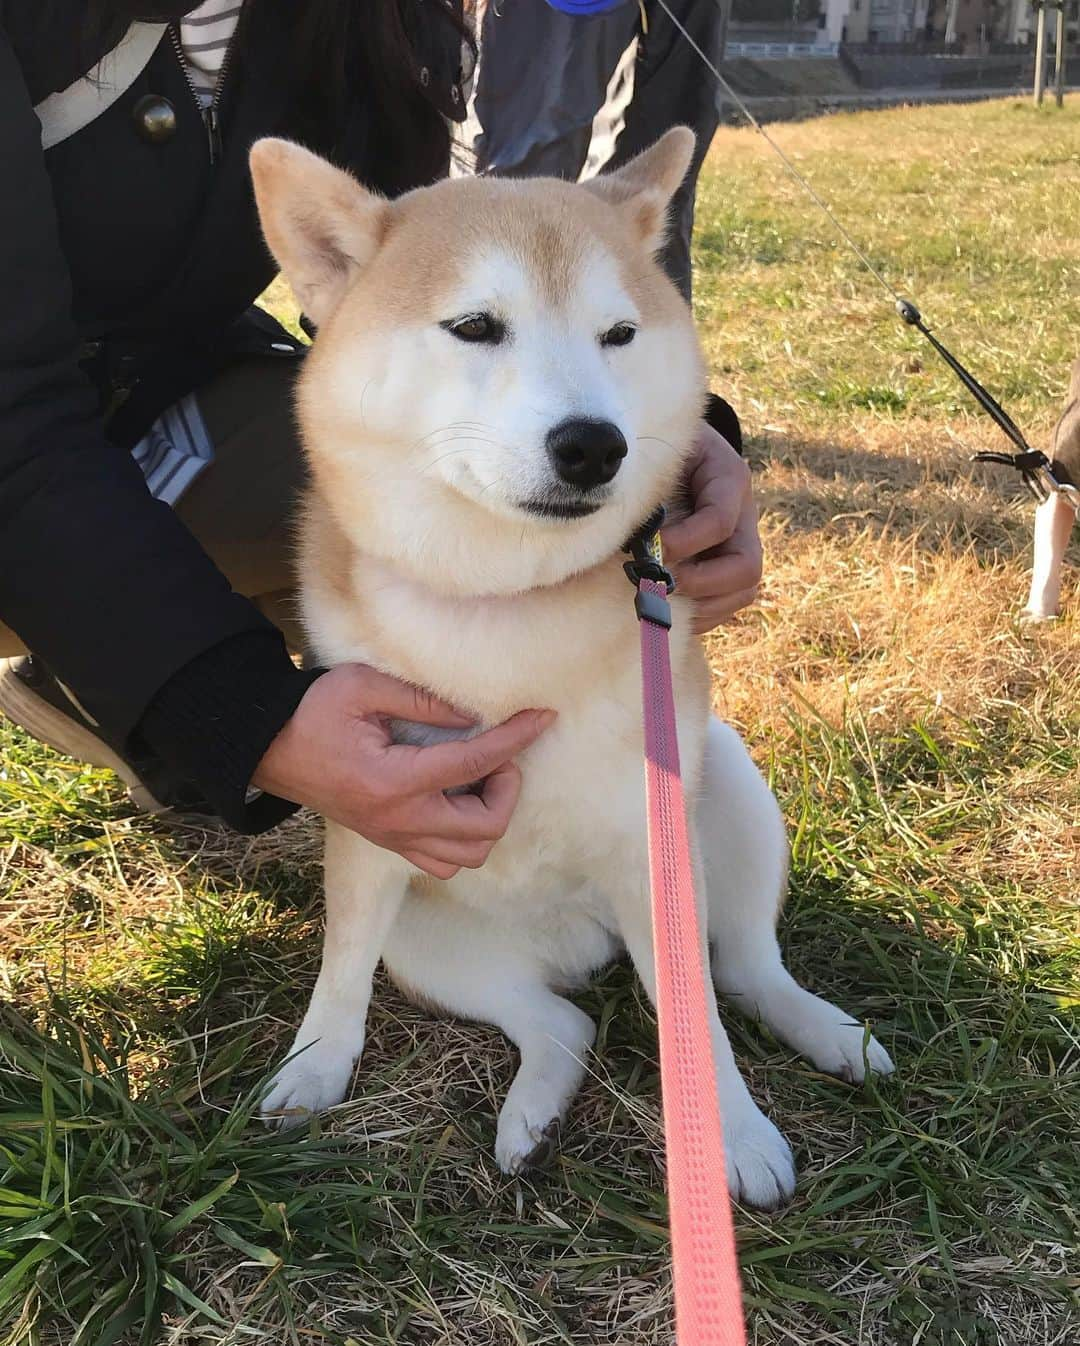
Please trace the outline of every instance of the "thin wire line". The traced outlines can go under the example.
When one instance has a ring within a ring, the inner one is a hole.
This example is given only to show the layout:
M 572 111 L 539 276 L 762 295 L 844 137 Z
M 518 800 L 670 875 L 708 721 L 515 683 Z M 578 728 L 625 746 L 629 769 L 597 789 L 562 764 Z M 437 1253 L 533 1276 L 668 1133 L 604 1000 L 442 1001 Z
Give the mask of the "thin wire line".
M 765 141 L 781 161 L 789 174 L 807 193 L 868 272 L 895 301 L 898 315 L 927 339 L 1003 432 L 1023 454 L 1032 452 L 1023 434 L 1000 404 L 932 333 L 913 304 L 898 293 L 872 262 L 855 238 L 803 174 L 798 170 L 778 143 L 772 139 L 741 97 L 672 11 L 666 0 L 655 0 L 674 26 L 695 52 L 747 121 Z M 1024 478 L 1031 484 L 1027 471 Z M 1063 489 L 1058 482 L 1054 489 Z
M 769 135 L 741 97 L 672 11 L 665 0 L 655 1 L 693 49 L 750 125 L 758 132 L 779 158 L 792 178 L 805 190 L 866 269 L 897 302 L 903 297 L 886 279 L 870 259 L 858 242 L 804 175 L 800 172 L 777 142 Z

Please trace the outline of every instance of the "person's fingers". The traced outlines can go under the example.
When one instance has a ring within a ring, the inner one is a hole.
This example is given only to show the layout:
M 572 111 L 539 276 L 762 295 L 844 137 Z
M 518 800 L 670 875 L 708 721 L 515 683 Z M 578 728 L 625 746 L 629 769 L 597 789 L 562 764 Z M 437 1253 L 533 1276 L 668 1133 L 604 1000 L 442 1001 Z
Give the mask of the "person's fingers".
M 674 569 L 677 591 L 689 597 L 704 600 L 721 599 L 755 586 L 761 579 L 762 561 L 760 549 L 756 548 L 750 551 L 734 550 L 697 561 L 686 561 Z
M 448 790 L 481 781 L 533 743 L 557 719 L 554 710 L 529 710 L 520 712 L 501 724 L 472 738 L 417 748 L 405 745 L 395 745 L 387 750 L 387 764 L 393 768 L 395 786 L 420 792 Z
M 661 533 L 665 558 L 673 563 L 696 555 L 726 541 L 738 526 L 750 492 L 750 474 L 747 465 L 729 444 L 707 426 L 703 432 L 706 437 L 692 463 L 687 484 L 692 511 L 687 517 L 664 528 Z
M 479 869 L 486 861 L 494 843 L 487 841 L 461 840 L 435 836 L 419 838 L 409 845 L 410 852 L 424 856 L 427 860 L 460 868 Z
M 729 621 L 741 610 L 752 605 L 758 599 L 758 590 L 756 586 L 735 594 L 697 604 L 695 608 L 692 623 L 692 629 L 697 636 L 704 634 Z
M 365 712 L 445 727 L 465 727 L 474 724 L 474 720 L 428 692 L 365 665 L 358 673 L 356 691 L 357 699 Z
M 521 772 L 511 761 L 499 767 L 484 780 L 483 792 L 449 796 L 440 793 L 409 801 L 407 818 L 396 824 L 411 837 L 422 837 L 424 841 L 410 840 L 408 845 L 447 859 L 440 845 L 471 845 L 489 849 L 505 832 L 520 792 Z
M 507 762 L 486 777 L 482 793 L 446 797 L 448 822 L 452 822 L 455 833 L 463 838 L 492 842 L 499 839 L 504 834 L 520 794 L 522 772 L 513 762 Z
M 712 481 L 702 493 L 695 495 L 693 513 L 661 533 L 664 557 L 675 564 L 695 556 L 727 541 L 735 531 L 745 504 L 745 496 L 741 482 L 737 487 L 728 484 Z
M 424 872 L 438 879 L 445 880 L 452 878 L 461 867 L 439 861 L 421 852 L 410 850 L 400 852 L 403 858 Z

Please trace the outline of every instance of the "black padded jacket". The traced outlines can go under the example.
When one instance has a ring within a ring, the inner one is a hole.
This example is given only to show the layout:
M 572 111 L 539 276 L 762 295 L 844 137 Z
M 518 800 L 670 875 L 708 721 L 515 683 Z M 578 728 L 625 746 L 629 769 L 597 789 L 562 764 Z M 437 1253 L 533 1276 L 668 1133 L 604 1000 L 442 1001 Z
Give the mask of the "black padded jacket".
M 0 617 L 72 690 L 112 744 L 156 757 L 170 774 L 194 782 L 220 815 L 240 830 L 262 830 L 292 808 L 267 796 L 249 805 L 246 785 L 263 753 L 306 691 L 313 675 L 296 670 L 277 631 L 231 587 L 168 507 L 151 498 L 128 450 L 157 414 L 240 349 L 253 349 L 269 338 L 245 314 L 275 273 L 260 234 L 246 163 L 248 147 L 264 133 L 291 136 L 334 156 L 379 190 L 368 169 L 371 111 L 360 79 L 345 127 L 322 128 L 302 120 L 292 54 L 299 7 L 293 0 L 251 0 L 240 59 L 221 92 L 221 152 L 211 164 L 205 125 L 168 37 L 131 88 L 93 123 L 45 153 L 34 105 L 68 86 L 114 44 L 114 33 L 88 61 L 84 40 L 87 0 L 0 0 L 0 535 Z M 403 0 L 416 9 L 417 52 L 433 104 L 452 115 L 464 102 L 458 87 L 460 43 L 428 19 L 431 6 L 457 0 Z M 177 112 L 176 134 L 157 144 L 140 135 L 135 105 L 149 93 L 166 97 Z M 435 51 L 423 51 L 424 33 L 438 29 Z

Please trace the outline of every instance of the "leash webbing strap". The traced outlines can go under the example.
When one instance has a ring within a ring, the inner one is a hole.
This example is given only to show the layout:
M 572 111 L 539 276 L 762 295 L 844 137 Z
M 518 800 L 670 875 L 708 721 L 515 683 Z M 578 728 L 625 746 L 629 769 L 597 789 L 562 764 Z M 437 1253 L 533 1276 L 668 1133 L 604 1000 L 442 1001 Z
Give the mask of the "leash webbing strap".
M 678 1346 L 744 1346 L 745 1338 L 731 1204 L 727 1182 L 720 1112 L 707 1010 L 706 961 L 694 888 L 685 803 L 680 768 L 669 646 L 666 585 L 644 576 L 639 580 L 636 606 L 640 620 L 649 855 L 656 971 L 656 994 Z

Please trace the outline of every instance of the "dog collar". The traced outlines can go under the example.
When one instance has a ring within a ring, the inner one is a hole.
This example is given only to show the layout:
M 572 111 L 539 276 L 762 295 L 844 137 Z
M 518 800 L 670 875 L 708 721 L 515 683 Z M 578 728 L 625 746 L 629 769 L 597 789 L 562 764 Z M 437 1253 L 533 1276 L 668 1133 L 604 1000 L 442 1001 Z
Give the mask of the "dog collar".
M 666 627 L 671 625 L 670 608 L 666 600 L 643 587 L 644 580 L 660 586 L 670 595 L 675 589 L 674 577 L 663 564 L 661 548 L 658 534 L 666 516 L 665 508 L 661 504 L 625 543 L 623 550 L 630 553 L 632 559 L 624 563 L 624 572 L 637 591 L 636 608 L 638 617 Z

